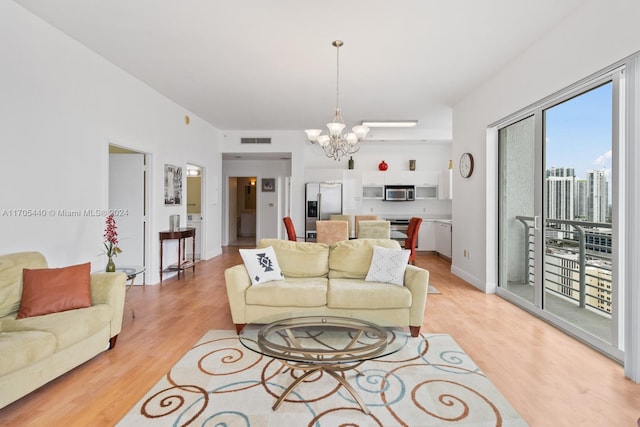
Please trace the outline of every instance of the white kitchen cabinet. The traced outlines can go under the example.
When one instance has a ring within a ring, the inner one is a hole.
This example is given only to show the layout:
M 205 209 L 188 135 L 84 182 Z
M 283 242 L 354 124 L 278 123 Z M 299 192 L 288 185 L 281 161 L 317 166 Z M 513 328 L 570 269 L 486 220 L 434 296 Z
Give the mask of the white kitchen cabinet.
M 362 204 L 363 187 L 362 186 L 362 176 L 359 171 L 351 170 L 345 170 L 343 173 L 343 214 L 354 215 L 361 212 Z
M 413 181 L 411 184 L 415 185 L 416 187 L 423 186 L 427 187 L 432 186 L 438 186 L 438 172 L 428 171 L 414 171 Z
M 415 186 L 415 196 L 416 200 L 433 199 L 438 199 L 438 175 L 436 172 L 424 171 L 419 172 L 415 172 L 414 182 L 413 183 Z
M 432 220 L 424 220 L 424 218 L 422 223 L 421 223 L 418 235 L 418 243 L 417 249 L 421 251 L 436 251 L 435 222 Z
M 436 221 L 435 224 L 436 250 L 439 254 L 448 258 L 451 259 L 452 255 L 451 243 L 451 239 L 452 225 L 449 223 Z
M 384 185 L 415 185 L 415 171 L 386 171 L 384 178 Z
M 453 190 L 452 186 L 453 178 L 453 169 L 448 169 L 441 172 L 439 177 L 438 194 L 438 198 L 441 200 L 451 200 L 453 197 Z
M 385 172 L 381 171 L 362 171 L 362 199 L 376 199 L 381 200 L 384 198 Z
M 386 172 L 380 171 L 362 171 L 362 182 L 363 186 L 385 186 L 385 176 Z

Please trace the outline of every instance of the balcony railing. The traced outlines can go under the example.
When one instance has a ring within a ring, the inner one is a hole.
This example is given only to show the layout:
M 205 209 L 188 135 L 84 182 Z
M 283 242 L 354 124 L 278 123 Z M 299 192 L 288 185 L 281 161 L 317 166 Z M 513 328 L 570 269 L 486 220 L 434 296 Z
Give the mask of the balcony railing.
M 581 308 L 587 308 L 611 319 L 612 286 L 611 273 L 611 237 L 611 224 L 554 219 L 547 219 L 545 226 L 545 252 L 544 283 L 545 291 L 572 302 Z M 524 283 L 534 284 L 534 217 L 518 216 L 515 218 L 524 225 L 524 252 L 526 270 Z

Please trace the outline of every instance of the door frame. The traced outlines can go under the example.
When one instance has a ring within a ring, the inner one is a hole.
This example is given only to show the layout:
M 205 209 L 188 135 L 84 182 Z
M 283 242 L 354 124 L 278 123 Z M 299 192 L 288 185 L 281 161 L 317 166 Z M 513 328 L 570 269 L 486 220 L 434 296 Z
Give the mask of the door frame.
M 624 251 L 626 240 L 623 230 L 625 222 L 623 201 L 617 195 L 625 189 L 621 187 L 625 171 L 622 153 L 625 149 L 627 142 L 618 132 L 624 126 L 625 110 L 623 105 L 625 90 L 624 84 L 625 64 L 620 63 L 575 84 L 498 122 L 489 125 L 487 132 L 487 159 L 492 158 L 495 163 L 495 175 L 487 178 L 487 183 L 493 178 L 492 184 L 496 193 L 492 194 L 495 205 L 489 208 L 489 202 L 487 212 L 492 212 L 492 226 L 488 230 L 493 230 L 495 246 L 490 253 L 495 254 L 493 259 L 487 258 L 487 273 L 493 275 L 497 295 L 549 322 L 565 332 L 620 362 L 625 360 L 625 352 L 617 347 L 628 348 L 624 340 L 624 330 L 628 317 L 624 305 L 625 285 Z M 612 232 L 615 236 L 612 255 L 612 281 L 615 285 L 612 297 L 615 320 L 613 320 L 612 343 L 609 344 L 543 309 L 543 296 L 539 286 L 543 285 L 544 255 L 544 226 L 534 231 L 536 245 L 535 258 L 535 294 L 533 303 L 524 300 L 499 286 L 501 269 L 499 256 L 500 232 L 499 214 L 500 210 L 499 173 L 499 130 L 532 115 L 539 117 L 535 122 L 535 166 L 536 170 L 535 197 L 535 214 L 544 225 L 546 209 L 543 180 L 544 170 L 543 111 L 601 85 L 612 80 L 614 97 L 613 101 L 612 166 L 614 173 L 612 177 L 612 209 L 613 213 Z

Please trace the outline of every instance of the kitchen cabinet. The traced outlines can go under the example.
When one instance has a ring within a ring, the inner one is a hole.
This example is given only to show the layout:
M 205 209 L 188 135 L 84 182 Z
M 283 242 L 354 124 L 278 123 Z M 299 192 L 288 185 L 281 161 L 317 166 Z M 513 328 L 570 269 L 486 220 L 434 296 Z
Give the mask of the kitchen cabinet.
M 416 171 L 387 171 L 384 177 L 384 185 L 415 185 L 416 175 Z
M 452 257 L 451 239 L 452 227 L 451 223 L 436 221 L 435 224 L 436 251 L 441 255 L 447 258 L 451 259 Z
M 429 186 L 438 186 L 438 173 L 430 171 L 415 171 L 414 174 L 413 182 L 409 183 L 417 187 L 422 186 L 428 187 Z
M 431 199 L 438 199 L 438 174 L 434 172 L 424 171 L 416 172 L 412 184 L 415 185 L 415 196 L 416 200 Z
M 385 176 L 386 172 L 378 171 L 362 171 L 362 199 L 376 199 L 381 200 L 384 198 L 384 194 Z
M 435 223 L 433 220 L 424 220 L 424 218 L 420 226 L 418 237 L 417 249 L 421 251 L 436 251 Z

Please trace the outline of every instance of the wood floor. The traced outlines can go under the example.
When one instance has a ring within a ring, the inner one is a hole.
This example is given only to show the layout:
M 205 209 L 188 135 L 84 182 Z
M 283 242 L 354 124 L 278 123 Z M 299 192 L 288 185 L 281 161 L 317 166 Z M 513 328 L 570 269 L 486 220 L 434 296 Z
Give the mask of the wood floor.
M 430 270 L 432 282 L 443 294 L 428 296 L 423 332 L 450 334 L 479 366 L 508 400 L 531 426 L 635 426 L 640 414 L 640 386 L 625 378 L 620 365 L 496 296 L 484 294 L 450 273 L 450 263 L 434 254 L 419 254 L 416 264 Z M 17 426 L 113 426 L 208 329 L 233 329 L 227 304 L 223 269 L 241 262 L 236 247 L 227 247 L 221 256 L 197 264 L 195 275 L 188 271 L 182 280 L 169 279 L 156 286 L 135 286 L 127 293 L 127 301 L 135 310 L 135 320 L 126 306 L 123 328 L 115 349 L 104 353 L 0 411 L 0 425 Z

